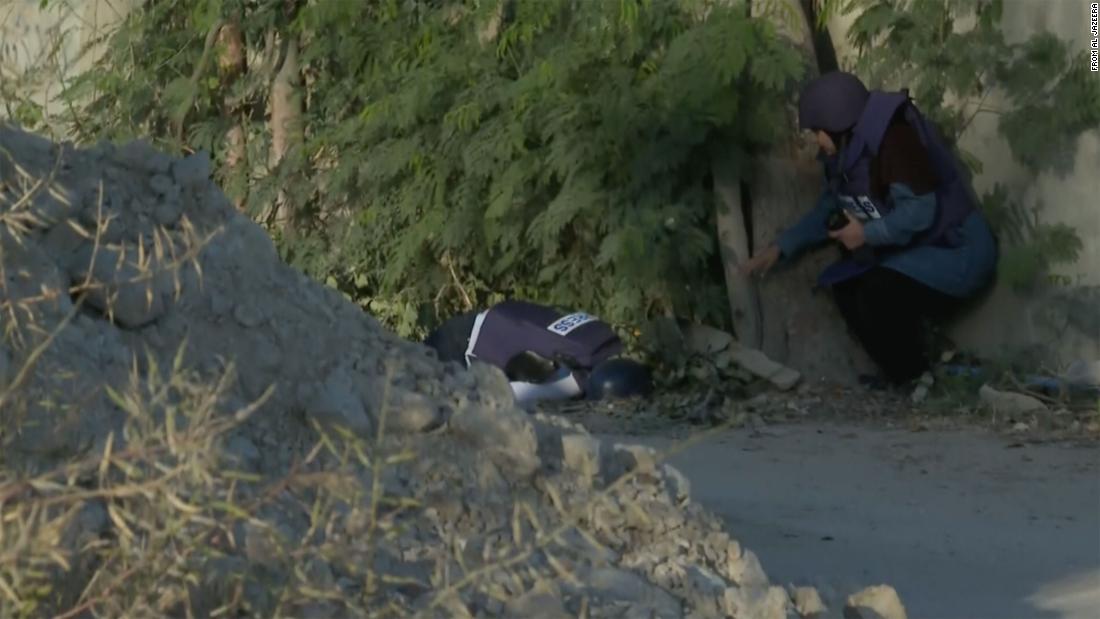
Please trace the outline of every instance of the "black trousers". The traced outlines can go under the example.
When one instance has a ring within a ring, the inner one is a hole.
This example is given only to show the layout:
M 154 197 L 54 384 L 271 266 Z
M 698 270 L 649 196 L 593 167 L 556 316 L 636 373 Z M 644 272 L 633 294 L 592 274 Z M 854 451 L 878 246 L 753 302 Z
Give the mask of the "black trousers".
M 962 300 L 940 292 L 891 269 L 877 267 L 862 275 L 834 286 L 833 292 L 841 313 L 850 329 L 886 377 L 894 383 L 903 383 L 918 378 L 930 367 L 929 352 L 929 324 L 944 320 L 961 305 Z

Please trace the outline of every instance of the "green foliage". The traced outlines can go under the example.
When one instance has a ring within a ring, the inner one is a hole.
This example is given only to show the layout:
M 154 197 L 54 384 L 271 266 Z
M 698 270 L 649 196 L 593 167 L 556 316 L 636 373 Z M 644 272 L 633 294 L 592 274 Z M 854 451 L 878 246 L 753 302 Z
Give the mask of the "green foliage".
M 998 114 L 998 125 L 1015 158 L 1032 173 L 1050 171 L 1061 174 L 1070 170 L 1076 157 L 1076 140 L 1082 132 L 1100 127 L 1100 83 L 1088 70 L 1086 52 L 1071 53 L 1066 43 L 1049 33 L 1039 33 L 1020 43 L 1008 43 L 1001 28 L 1004 0 L 849 0 L 843 12 L 860 11 L 849 32 L 850 41 L 861 51 L 855 68 L 871 86 L 892 89 L 908 87 L 921 110 L 938 123 L 948 138 L 956 142 L 979 113 Z M 1075 262 L 1082 242 L 1069 227 L 1039 221 L 1039 206 L 1027 211 L 1009 200 L 1006 189 L 998 186 L 981 200 L 1002 242 L 1001 275 L 1016 287 L 1027 288 L 1038 284 L 1054 265 Z M 959 149 L 960 159 L 974 172 L 981 173 L 981 163 L 971 154 Z M 988 108 L 985 101 L 996 92 L 1005 103 L 1005 109 Z M 966 20 L 974 22 L 966 29 L 957 24 Z
M 1100 82 L 1088 67 L 1088 60 L 1084 53 L 1071 57 L 1067 52 L 1063 43 L 1052 35 L 1039 35 L 1023 47 L 1020 62 L 1030 69 L 1030 74 L 1043 77 L 1030 84 L 1025 80 L 1013 85 L 1012 98 L 1017 107 L 1002 117 L 1000 125 L 1016 157 L 1030 169 L 1051 169 L 1060 175 L 1072 170 L 1077 151 L 1076 138 L 1080 133 L 1100 127 Z M 1028 74 L 1021 70 L 1019 74 Z
M 1085 51 L 1072 54 L 1066 43 L 1051 33 L 1042 32 L 1021 43 L 1007 43 L 1001 24 L 1004 0 L 850 0 L 844 12 L 861 11 L 849 30 L 849 39 L 861 52 L 856 68 L 872 85 L 892 88 L 909 87 L 917 103 L 942 126 L 948 136 L 959 137 L 978 113 L 1000 114 L 1000 127 L 1017 159 L 1034 171 L 1051 170 L 1063 172 L 1074 159 L 1076 137 L 1083 131 L 1100 126 L 1100 84 L 1090 75 Z M 983 105 L 992 92 L 998 92 L 1008 104 L 1008 112 L 987 108 Z M 973 20 L 972 27 L 961 29 L 958 22 Z
M 1040 221 L 1040 207 L 1025 208 L 1017 201 L 1011 199 L 1005 186 L 997 183 L 993 189 L 982 196 L 982 203 L 993 227 L 1001 232 L 1002 252 L 999 268 L 1001 277 L 1009 284 L 1020 289 L 1027 289 L 1038 284 L 1054 265 L 1075 263 L 1083 249 L 1083 243 L 1072 228 L 1064 224 L 1047 224 Z M 1050 280 L 1055 281 L 1051 275 Z
M 217 17 L 239 16 L 250 47 L 257 47 L 269 32 L 294 33 L 303 41 L 301 61 L 306 78 L 305 143 L 301 154 L 266 174 L 222 181 L 238 197 L 247 186 L 252 214 L 258 216 L 279 190 L 294 192 L 307 220 L 279 242 L 284 256 L 314 276 L 337 285 L 408 336 L 465 305 L 510 296 L 590 309 L 615 322 L 638 322 L 654 311 L 670 309 L 685 317 L 724 320 L 723 282 L 705 267 L 715 252 L 711 194 L 705 183 L 711 149 L 730 140 L 747 149 L 775 138 L 788 87 L 801 70 L 796 53 L 736 7 L 713 5 L 701 20 L 703 2 L 524 0 L 493 2 L 304 1 L 291 18 L 272 3 L 207 0 L 193 3 L 149 3 L 130 16 L 110 40 L 108 54 L 67 91 L 73 102 L 83 101 L 78 128 L 83 139 L 151 136 L 172 147 L 173 110 L 189 101 L 187 146 L 225 156 L 222 138 L 232 121 L 220 115 L 219 100 L 229 95 L 263 109 L 266 79 L 262 65 L 224 93 L 217 79 L 191 79 L 207 30 Z M 252 156 L 263 162 L 267 133 L 262 113 L 245 118 Z
M 106 54 L 65 89 L 72 130 L 80 140 L 151 138 L 167 149 L 207 149 L 223 164 L 226 131 L 236 123 L 246 131 L 249 165 L 232 171 L 220 165 L 222 186 L 261 220 L 280 193 L 298 208 L 293 230 L 272 230 L 284 258 L 360 302 L 404 335 L 415 335 L 454 311 L 511 296 L 589 309 L 616 323 L 633 323 L 667 311 L 691 320 L 723 324 L 726 316 L 722 277 L 709 267 L 715 255 L 712 194 L 706 184 L 710 158 L 718 148 L 746 151 L 780 137 L 801 59 L 766 21 L 747 18 L 742 8 L 703 0 L 594 2 L 578 0 L 419 1 L 315 1 L 201 0 L 145 3 L 105 39 Z M 954 138 L 965 130 L 993 88 L 1004 90 L 1014 106 L 1000 124 L 1020 160 L 1033 167 L 1056 163 L 1051 152 L 1073 152 L 1055 145 L 1096 124 L 1095 84 L 1052 36 L 1010 46 L 1002 39 L 999 1 L 820 0 L 817 5 L 819 21 L 844 11 L 861 10 L 850 36 L 863 51 L 859 70 L 875 87 L 909 86 L 923 109 Z M 292 35 L 301 41 L 304 144 L 275 166 L 266 165 L 272 139 L 266 111 L 281 42 Z M 239 22 L 249 51 L 249 70 L 231 85 L 219 79 L 215 61 L 198 71 L 205 41 L 221 18 Z M 1041 270 L 1070 257 L 1047 254 L 1065 232 L 1040 226 L 1004 255 L 1011 269 L 1041 254 Z M 222 110 L 227 98 L 244 111 L 228 118 Z M 956 32 L 955 21 L 974 15 L 973 28 Z M 172 129 L 186 113 L 182 145 Z M 959 154 L 977 170 L 977 159 L 964 152 Z

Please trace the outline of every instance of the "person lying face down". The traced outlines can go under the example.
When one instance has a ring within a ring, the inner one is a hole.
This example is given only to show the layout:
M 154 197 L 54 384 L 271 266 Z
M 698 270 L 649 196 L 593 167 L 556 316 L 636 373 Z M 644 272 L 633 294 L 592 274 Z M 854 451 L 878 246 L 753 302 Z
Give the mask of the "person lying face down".
M 824 190 L 813 209 L 740 267 L 745 274 L 766 272 L 774 263 L 794 260 L 802 252 L 832 240 L 841 245 L 846 256 L 821 273 L 817 285 L 831 291 L 847 324 L 882 372 L 881 377 L 863 377 L 865 383 L 908 386 L 930 368 L 926 329 L 929 322 L 946 320 L 993 281 L 997 259 L 996 239 L 977 205 L 963 168 L 935 127 L 920 113 L 906 91 L 892 92 L 868 90 L 855 75 L 835 70 L 810 81 L 801 93 L 798 110 L 800 128 L 815 132 L 824 174 Z
M 586 397 L 590 399 L 617 398 L 648 395 L 652 390 L 652 376 L 645 365 L 620 356 L 623 350 L 622 342 L 608 324 L 584 312 L 564 314 L 550 307 L 520 300 L 508 300 L 481 311 L 472 311 L 450 318 L 429 334 L 423 343 L 435 349 L 440 360 L 460 362 L 468 367 L 475 362 L 489 363 L 501 369 L 508 378 L 518 403 L 523 406 L 539 400 L 552 400 Z

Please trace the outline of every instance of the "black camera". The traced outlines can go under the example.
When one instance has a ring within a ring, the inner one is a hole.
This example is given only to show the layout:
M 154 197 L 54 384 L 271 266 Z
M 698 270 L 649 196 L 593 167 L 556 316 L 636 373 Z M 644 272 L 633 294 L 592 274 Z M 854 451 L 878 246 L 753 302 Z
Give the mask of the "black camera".
M 845 227 L 848 223 L 848 219 L 843 209 L 839 207 L 836 207 L 830 212 L 826 221 L 826 226 L 829 231 L 836 231 Z
M 844 209 L 840 207 L 836 207 L 830 212 L 826 221 L 826 226 L 829 231 L 834 232 L 843 228 L 848 225 L 849 221 Z M 870 265 L 876 262 L 874 251 L 869 245 L 862 245 L 850 253 L 857 263 L 864 265 Z

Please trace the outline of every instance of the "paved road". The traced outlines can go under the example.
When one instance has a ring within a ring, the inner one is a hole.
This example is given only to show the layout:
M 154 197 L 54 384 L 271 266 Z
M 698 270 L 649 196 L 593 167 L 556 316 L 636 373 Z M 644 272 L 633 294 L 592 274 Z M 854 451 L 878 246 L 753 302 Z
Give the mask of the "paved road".
M 1100 448 L 1059 445 L 1014 445 L 1006 440 L 973 432 L 909 432 L 840 425 L 776 426 L 754 436 L 744 429 L 719 436 L 674 457 L 672 462 L 692 480 L 692 497 L 726 518 L 733 536 L 757 554 L 773 583 L 811 584 L 847 594 L 870 584 L 889 583 L 897 589 L 912 619 L 1100 619 Z M 655 437 L 605 437 L 665 447 L 670 442 Z

